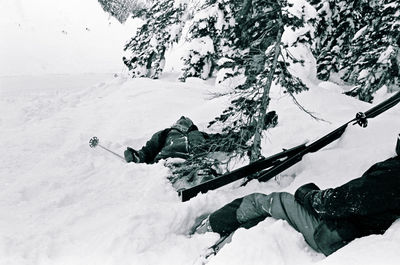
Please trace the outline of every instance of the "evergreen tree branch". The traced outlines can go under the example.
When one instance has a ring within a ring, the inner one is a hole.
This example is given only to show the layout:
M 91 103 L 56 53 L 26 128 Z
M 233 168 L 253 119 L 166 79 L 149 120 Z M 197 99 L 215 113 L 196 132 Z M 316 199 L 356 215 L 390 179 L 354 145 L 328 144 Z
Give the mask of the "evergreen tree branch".
M 320 121 L 330 123 L 330 122 L 322 118 L 320 118 L 316 116 L 311 112 L 305 108 L 305 107 L 301 105 L 291 91 L 286 90 L 288 94 L 289 94 L 296 105 L 297 106 L 303 111 L 314 119 L 318 121 Z
M 297 98 L 295 97 L 293 93 L 290 89 L 286 89 L 287 92 L 291 97 L 293 101 L 296 105 L 297 106 L 303 111 L 311 117 L 316 120 L 319 121 L 330 123 L 330 122 L 322 118 L 315 116 L 312 112 L 308 110 L 298 102 Z M 289 70 L 286 65 L 287 65 L 285 59 L 285 58 L 281 51 L 281 58 L 283 59 L 284 63 L 282 64 L 285 69 L 285 71 L 289 72 Z

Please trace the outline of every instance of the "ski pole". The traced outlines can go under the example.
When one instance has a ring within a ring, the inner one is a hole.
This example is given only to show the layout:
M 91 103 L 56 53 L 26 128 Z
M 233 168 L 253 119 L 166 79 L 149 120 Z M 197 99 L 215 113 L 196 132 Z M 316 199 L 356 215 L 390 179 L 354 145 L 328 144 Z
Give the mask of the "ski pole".
M 125 158 L 118 154 L 99 144 L 99 139 L 95 136 L 91 138 L 89 142 L 89 146 L 92 148 L 96 148 L 94 147 L 98 146 L 107 151 L 120 158 L 126 163 Z

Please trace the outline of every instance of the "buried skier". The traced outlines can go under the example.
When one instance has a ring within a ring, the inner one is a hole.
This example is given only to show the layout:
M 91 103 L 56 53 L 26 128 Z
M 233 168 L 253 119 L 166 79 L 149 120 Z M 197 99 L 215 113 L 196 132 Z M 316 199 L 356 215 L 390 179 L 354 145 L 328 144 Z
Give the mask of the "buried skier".
M 397 156 L 388 159 L 373 165 L 360 177 L 352 180 L 339 187 L 321 190 L 313 183 L 306 184 L 297 189 L 294 195 L 284 192 L 276 192 L 269 194 L 254 193 L 235 200 L 209 215 L 198 225 L 193 228 L 196 233 L 217 232 L 223 237 L 230 234 L 240 227 L 250 228 L 267 217 L 286 220 L 290 225 L 304 236 L 306 242 L 315 250 L 328 256 L 354 239 L 373 234 L 383 234 L 400 215 L 400 135 L 396 149 Z
M 124 155 L 126 162 L 154 164 L 163 159 L 172 158 L 180 158 L 186 160 L 185 163 L 173 163 L 172 166 L 175 177 L 170 178 L 176 189 L 180 189 L 199 184 L 217 175 L 219 170 L 218 165 L 222 153 L 227 152 L 232 152 L 236 146 L 227 147 L 229 148 L 219 146 L 217 142 L 227 136 L 220 134 L 208 134 L 198 130 L 197 126 L 188 117 L 182 116 L 175 124 L 170 127 L 153 134 L 151 138 L 139 151 L 129 147 L 125 150 Z M 251 137 L 250 129 L 238 131 L 237 135 L 230 135 L 232 142 L 236 145 L 244 145 Z M 266 114 L 265 124 L 265 128 L 276 126 L 278 117 L 274 110 Z M 183 176 L 186 180 L 181 180 Z

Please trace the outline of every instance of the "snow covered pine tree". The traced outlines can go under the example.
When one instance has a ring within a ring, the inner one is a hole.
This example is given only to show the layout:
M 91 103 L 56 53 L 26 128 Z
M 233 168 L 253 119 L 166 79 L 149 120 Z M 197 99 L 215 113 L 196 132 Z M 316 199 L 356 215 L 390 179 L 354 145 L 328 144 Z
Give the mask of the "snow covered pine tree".
M 269 101 L 269 90 L 272 82 L 274 81 L 286 89 L 290 94 L 307 89 L 303 82 L 289 72 L 288 68 L 291 63 L 302 63 L 287 52 L 288 45 L 282 43 L 282 35 L 285 27 L 297 29 L 305 25 L 304 16 L 295 16 L 289 12 L 291 5 L 287 1 L 265 0 L 225 1 L 216 1 L 224 12 L 226 24 L 223 30 L 218 46 L 219 56 L 217 82 L 230 87 L 233 91 L 234 98 L 229 106 L 221 115 L 211 122 L 209 126 L 220 122 L 223 126 L 223 132 L 236 137 L 239 130 L 254 137 L 253 143 L 244 143 L 239 140 L 228 137 L 219 143 L 219 145 L 233 145 L 237 155 L 249 154 L 252 162 L 260 157 L 260 142 L 262 130 L 266 129 L 270 124 L 264 124 Z M 299 41 L 310 40 L 306 31 L 303 36 L 290 45 L 296 45 Z M 252 138 L 245 135 L 247 139 Z
M 104 11 L 108 12 L 111 15 L 117 19 L 120 23 L 124 23 L 130 15 L 137 16 L 141 16 L 144 12 L 149 4 L 150 0 L 98 0 Z
M 217 50 L 217 46 L 220 40 L 223 26 L 226 22 L 224 18 L 223 10 L 220 9 L 220 5 L 214 1 L 206 1 L 194 14 L 194 16 L 186 25 L 182 36 L 185 42 L 185 52 L 183 55 L 182 60 L 184 65 L 180 75 L 179 80 L 184 81 L 189 77 L 199 77 L 203 79 L 207 79 L 211 76 L 216 65 L 216 61 L 219 55 Z
M 183 4 L 176 4 L 174 0 L 167 0 L 165 1 L 158 1 L 147 10 L 144 15 L 144 23 L 138 30 L 137 34 L 126 44 L 124 50 L 129 51 L 130 55 L 129 58 L 124 57 L 123 61 L 130 71 L 133 77 L 147 77 L 157 79 L 162 72 L 165 60 L 165 53 L 172 43 L 176 42 L 179 38 L 185 20 L 183 16 L 187 6 Z
M 338 73 L 343 80 L 355 86 L 352 90 L 348 92 L 349 95 L 356 96 L 365 101 L 372 101 L 372 94 L 383 86 L 392 91 L 399 86 L 399 79 L 400 53 L 399 49 L 400 41 L 400 3 L 395 0 L 384 0 L 374 1 L 325 0 L 321 1 L 312 1 L 318 11 L 318 17 L 316 23 L 316 36 L 314 53 L 317 59 L 318 67 L 318 77 L 323 80 L 329 80 L 331 73 Z
M 134 77 L 144 77 L 157 78 L 162 70 L 165 51 L 180 39 L 185 43 L 187 52 L 182 59 L 184 64 L 180 77 L 182 81 L 189 77 L 200 77 L 204 79 L 208 78 L 217 69 L 217 81 L 222 85 L 228 84 L 233 91 L 233 99 L 230 106 L 209 125 L 220 123 L 224 125 L 222 131 L 227 137 L 212 144 L 218 149 L 231 150 L 232 156 L 250 154 L 252 162 L 260 157 L 260 141 L 262 131 L 270 125 L 265 123 L 269 99 L 269 91 L 272 81 L 278 83 L 287 90 L 290 94 L 307 89 L 301 80 L 289 72 L 290 63 L 303 63 L 293 57 L 287 50 L 288 44 L 283 44 L 281 37 L 286 26 L 294 30 L 302 27 L 306 24 L 304 15 L 295 15 L 290 13 L 291 4 L 287 1 L 269 0 L 206 0 L 194 3 L 190 0 L 175 1 L 170 0 L 156 3 L 151 7 L 144 23 L 135 37 L 126 45 L 125 49 L 131 52 L 130 59 L 124 58 L 125 63 Z M 306 31 L 296 42 L 289 44 L 295 46 L 300 42 L 311 42 L 310 33 Z M 248 139 L 254 136 L 255 140 L 251 143 L 244 143 L 242 139 Z
M 293 43 L 283 43 L 282 38 L 285 28 L 298 29 L 303 27 L 307 24 L 304 13 L 291 14 L 291 5 L 288 1 L 270 0 L 205 0 L 198 2 L 187 0 L 175 1 L 169 0 L 155 3 L 146 15 L 144 23 L 134 38 L 124 47 L 131 52 L 130 58 L 123 59 L 134 77 L 144 77 L 157 78 L 162 71 L 165 51 L 178 41 L 185 42 L 187 52 L 182 59 L 184 64 L 180 77 L 182 81 L 189 77 L 199 77 L 206 79 L 211 75 L 214 69 L 217 71 L 217 82 L 221 85 L 228 85 L 233 97 L 231 104 L 221 115 L 211 122 L 210 126 L 216 123 L 222 124 L 222 133 L 227 137 L 221 138 L 210 144 L 210 152 L 217 150 L 224 150 L 230 153 L 229 157 L 249 155 L 252 162 L 261 156 L 261 135 L 264 130 L 278 121 L 267 116 L 269 93 L 272 82 L 280 84 L 290 94 L 307 89 L 303 82 L 289 71 L 290 64 L 302 62 L 291 55 L 288 49 L 302 42 L 311 42 L 310 34 L 307 30 Z M 271 124 L 264 124 L 268 119 Z M 251 143 L 247 139 L 254 139 Z

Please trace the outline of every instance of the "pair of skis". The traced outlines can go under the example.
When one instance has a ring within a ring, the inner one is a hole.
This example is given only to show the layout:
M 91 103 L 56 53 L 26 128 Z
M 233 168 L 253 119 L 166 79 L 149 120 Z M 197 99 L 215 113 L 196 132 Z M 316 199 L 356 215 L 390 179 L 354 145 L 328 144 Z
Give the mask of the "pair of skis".
M 319 150 L 341 137 L 349 124 L 358 124 L 363 127 L 367 127 L 368 123 L 368 119 L 373 118 L 391 108 L 400 102 L 400 91 L 393 96 L 370 109 L 364 113 L 362 112 L 357 113 L 356 117 L 319 139 L 307 145 L 303 144 L 300 145 L 271 156 L 267 158 L 263 158 L 248 165 L 213 179 L 187 189 L 179 191 L 182 201 L 187 201 L 194 197 L 199 193 L 205 193 L 210 190 L 213 190 L 233 182 L 237 180 L 251 176 L 257 173 L 257 176 L 251 178 L 250 180 L 255 178 L 261 181 L 266 181 L 270 179 L 302 160 L 303 156 L 309 153 L 315 152 Z

